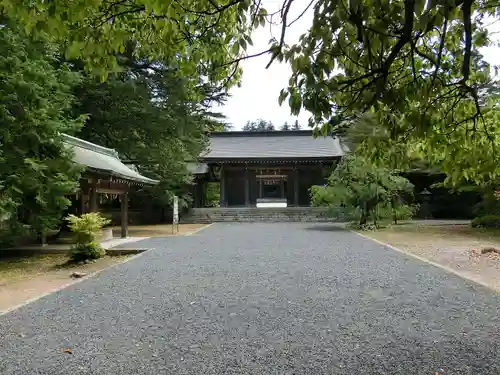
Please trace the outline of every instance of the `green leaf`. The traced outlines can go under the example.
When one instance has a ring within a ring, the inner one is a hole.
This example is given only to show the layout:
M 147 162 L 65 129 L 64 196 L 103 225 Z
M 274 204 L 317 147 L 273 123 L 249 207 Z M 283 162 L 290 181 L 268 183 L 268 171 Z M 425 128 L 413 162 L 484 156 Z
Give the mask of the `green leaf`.
M 288 97 L 289 93 L 283 89 L 280 91 L 279 100 L 278 98 L 279 105 L 283 105 L 282 104 L 287 97 Z
M 240 46 L 240 44 L 238 43 L 234 43 L 231 48 L 231 50 L 232 54 L 237 55 L 239 54 Z

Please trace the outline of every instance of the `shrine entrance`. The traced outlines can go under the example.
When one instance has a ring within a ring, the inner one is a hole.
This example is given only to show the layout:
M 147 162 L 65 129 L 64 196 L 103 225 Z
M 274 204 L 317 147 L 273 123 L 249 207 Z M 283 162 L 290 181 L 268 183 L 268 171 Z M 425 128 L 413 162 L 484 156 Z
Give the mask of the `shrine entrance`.
M 219 183 L 219 207 L 290 207 L 311 206 L 310 187 L 316 185 L 325 185 L 327 178 L 336 164 L 345 153 L 338 138 L 333 136 L 314 137 L 312 131 L 246 132 L 238 131 L 235 132 L 216 132 L 210 134 L 210 144 L 206 151 L 199 158 L 198 162 L 190 167 L 194 176 L 193 197 L 193 208 L 205 207 L 205 196 L 214 192 L 206 190 L 209 182 Z
M 278 169 L 271 170 L 261 169 L 257 171 L 256 178 L 259 188 L 259 192 L 257 198 L 262 199 L 286 199 L 287 195 L 287 181 L 288 175 L 283 173 Z

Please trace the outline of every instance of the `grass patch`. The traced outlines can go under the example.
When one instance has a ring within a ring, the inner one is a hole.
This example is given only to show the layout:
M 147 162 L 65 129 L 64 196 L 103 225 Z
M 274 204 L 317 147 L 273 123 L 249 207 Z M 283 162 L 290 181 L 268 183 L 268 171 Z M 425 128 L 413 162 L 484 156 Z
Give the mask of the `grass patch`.
M 408 223 L 407 224 L 395 225 L 380 229 L 379 232 L 384 233 L 398 233 L 403 234 L 403 233 L 419 235 L 430 235 L 444 237 L 468 237 L 476 239 L 495 241 L 500 241 L 500 229 L 496 228 L 473 228 L 468 225 L 430 225 L 420 224 L 422 225 Z
M 175 227 L 174 233 L 172 230 L 172 224 L 165 224 L 163 225 L 139 225 L 129 226 L 128 234 L 132 237 L 162 237 L 176 235 L 184 235 L 192 233 L 195 231 L 207 226 L 207 224 L 180 224 L 178 234 Z M 120 227 L 113 227 L 113 237 L 120 237 Z
M 0 284 L 7 281 L 17 280 L 28 277 L 45 273 L 47 272 L 63 266 L 68 263 L 68 256 L 65 254 L 58 255 L 47 254 L 43 255 L 32 255 L 0 258 Z
M 8 283 L 26 279 L 63 270 L 65 272 L 71 270 L 79 270 L 92 272 L 97 269 L 106 267 L 112 264 L 121 262 L 130 255 L 124 255 L 106 256 L 92 263 L 82 265 L 74 263 L 69 259 L 67 254 L 41 254 L 39 255 L 32 255 L 9 257 L 0 257 L 0 285 L 4 285 Z

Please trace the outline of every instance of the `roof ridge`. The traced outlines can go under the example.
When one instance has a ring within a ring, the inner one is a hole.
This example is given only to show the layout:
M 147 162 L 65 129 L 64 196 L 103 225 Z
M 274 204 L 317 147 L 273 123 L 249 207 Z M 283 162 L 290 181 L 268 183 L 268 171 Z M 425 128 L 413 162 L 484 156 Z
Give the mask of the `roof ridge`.
M 261 136 L 275 137 L 284 136 L 313 136 L 313 130 L 305 129 L 300 130 L 288 130 L 258 131 L 231 131 L 213 132 L 209 133 L 209 137 L 243 137 L 248 136 L 252 137 Z
M 80 147 L 96 152 L 113 157 L 119 160 L 119 156 L 118 152 L 114 149 L 104 147 L 76 137 L 63 133 L 62 135 L 65 142 L 74 146 Z

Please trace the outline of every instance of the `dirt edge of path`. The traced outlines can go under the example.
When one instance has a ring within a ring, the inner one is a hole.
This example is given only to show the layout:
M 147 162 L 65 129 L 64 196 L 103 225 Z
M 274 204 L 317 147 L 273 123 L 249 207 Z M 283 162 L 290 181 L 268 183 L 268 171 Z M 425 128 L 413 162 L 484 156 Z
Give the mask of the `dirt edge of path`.
M 0 316 L 7 314 L 46 296 L 53 294 L 70 286 L 84 281 L 96 276 L 104 271 L 136 259 L 145 253 L 145 251 L 133 255 L 121 256 L 113 256 L 109 257 L 112 261 L 94 265 L 89 264 L 90 268 L 88 270 L 74 269 L 61 269 L 35 275 L 34 277 L 24 278 L 2 286 L 0 290 Z M 81 277 L 74 278 L 70 275 L 74 272 L 82 274 Z
M 447 272 L 455 275 L 500 293 L 500 280 L 489 280 L 482 276 L 480 272 L 469 271 L 459 268 L 451 267 L 438 259 L 432 259 L 432 257 L 419 255 L 411 251 L 400 248 L 383 241 L 379 240 L 368 235 L 351 229 L 351 232 L 368 240 L 372 241 L 404 255 L 411 257 L 420 261 L 442 269 Z

